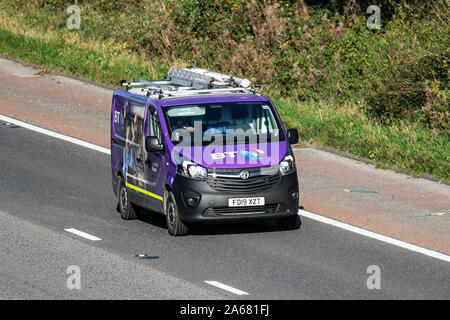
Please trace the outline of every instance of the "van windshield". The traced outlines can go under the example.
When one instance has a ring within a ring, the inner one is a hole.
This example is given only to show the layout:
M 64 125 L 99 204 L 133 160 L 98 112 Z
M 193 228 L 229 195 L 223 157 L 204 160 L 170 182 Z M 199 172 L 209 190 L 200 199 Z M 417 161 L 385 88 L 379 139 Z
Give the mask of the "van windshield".
M 229 102 L 223 103 L 184 105 L 163 108 L 165 118 L 171 139 L 174 144 L 184 146 L 203 145 L 226 145 L 282 141 L 285 139 L 279 123 L 269 103 L 263 102 Z

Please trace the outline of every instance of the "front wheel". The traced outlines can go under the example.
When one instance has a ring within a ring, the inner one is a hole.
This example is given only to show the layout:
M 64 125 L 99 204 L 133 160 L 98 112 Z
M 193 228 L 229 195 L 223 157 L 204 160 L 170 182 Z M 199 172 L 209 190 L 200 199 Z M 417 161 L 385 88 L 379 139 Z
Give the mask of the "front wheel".
M 172 192 L 166 191 L 165 201 L 164 212 L 166 216 L 167 225 L 169 234 L 173 236 L 179 236 L 184 235 L 188 233 L 188 228 L 180 219 L 176 203 L 175 198 Z
M 128 192 L 123 178 L 119 176 L 119 209 L 122 219 L 127 220 L 137 219 L 136 209 L 135 205 L 133 205 L 130 201 L 128 196 Z

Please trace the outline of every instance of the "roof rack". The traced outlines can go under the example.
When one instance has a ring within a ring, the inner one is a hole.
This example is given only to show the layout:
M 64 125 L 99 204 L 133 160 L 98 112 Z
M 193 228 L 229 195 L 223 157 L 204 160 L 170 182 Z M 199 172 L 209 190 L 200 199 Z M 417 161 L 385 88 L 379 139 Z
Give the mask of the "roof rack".
M 155 97 L 161 99 L 165 97 L 186 96 L 226 92 L 237 93 L 256 93 L 255 91 L 259 86 L 250 87 L 251 82 L 249 80 L 215 72 L 191 66 L 186 68 L 171 67 L 166 77 L 161 80 L 146 80 L 135 78 L 129 83 L 124 80 L 120 80 L 120 85 L 125 86 L 126 90 L 132 93 L 137 94 Z

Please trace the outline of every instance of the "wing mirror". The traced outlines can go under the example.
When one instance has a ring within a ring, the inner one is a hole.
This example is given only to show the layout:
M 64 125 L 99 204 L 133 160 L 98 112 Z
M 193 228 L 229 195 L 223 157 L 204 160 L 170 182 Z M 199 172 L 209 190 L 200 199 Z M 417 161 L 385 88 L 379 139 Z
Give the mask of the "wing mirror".
M 160 142 L 159 139 L 155 136 L 147 136 L 145 140 L 145 148 L 147 152 L 156 152 L 161 151 L 165 148 L 164 147 Z

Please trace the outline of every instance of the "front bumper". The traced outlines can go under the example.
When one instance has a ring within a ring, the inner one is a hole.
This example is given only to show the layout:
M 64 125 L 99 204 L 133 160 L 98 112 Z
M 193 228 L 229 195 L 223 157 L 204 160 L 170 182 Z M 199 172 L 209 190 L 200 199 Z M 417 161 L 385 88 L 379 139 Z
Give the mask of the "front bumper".
M 201 222 L 208 223 L 239 222 L 250 221 L 262 219 L 279 218 L 297 215 L 299 199 L 298 198 L 299 191 L 297 173 L 295 172 L 280 177 L 278 182 L 271 185 L 265 190 L 253 192 L 239 191 L 226 192 L 214 189 L 208 182 L 201 180 L 197 180 L 177 175 L 172 186 L 180 217 L 185 222 Z M 242 197 L 265 197 L 265 205 L 257 207 L 228 207 L 228 198 L 239 198 Z M 188 204 L 188 198 L 194 198 L 198 201 L 194 207 Z M 297 198 L 292 196 L 293 193 L 297 193 Z

